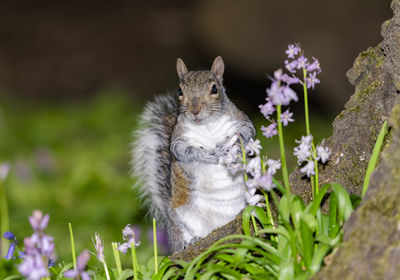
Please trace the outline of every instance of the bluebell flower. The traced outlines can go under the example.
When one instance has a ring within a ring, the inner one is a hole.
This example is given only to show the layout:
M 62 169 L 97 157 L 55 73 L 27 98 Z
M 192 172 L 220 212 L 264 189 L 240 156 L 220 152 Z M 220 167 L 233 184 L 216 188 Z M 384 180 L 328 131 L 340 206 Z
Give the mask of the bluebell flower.
M 261 129 L 263 131 L 262 133 L 266 138 L 270 138 L 278 134 L 277 128 L 277 124 L 275 123 L 273 123 L 266 127 L 262 126 Z
M 5 239 L 10 240 L 15 240 L 15 235 L 12 233 L 8 231 L 5 231 L 3 235 Z
M 18 243 L 15 236 L 12 232 L 6 231 L 3 235 L 5 239 L 9 240 L 14 242 L 11 242 L 6 255 L 5 258 L 6 260 L 10 260 L 12 258 L 16 258 L 14 257 L 13 256 L 14 252 Z
M 9 248 L 5 257 L 6 260 L 11 260 L 9 259 L 14 258 L 13 255 L 15 250 L 16 244 L 15 242 L 12 242 L 9 247 Z
M 90 258 L 90 254 L 88 250 L 85 250 L 78 256 L 77 261 L 77 265 L 76 269 L 72 269 L 65 272 L 64 273 L 64 277 L 67 278 L 71 278 L 85 280 L 90 280 L 89 274 L 85 270 L 85 268 Z
M 136 228 L 137 233 L 135 236 L 135 228 L 128 224 L 122 231 L 123 235 L 123 239 L 127 242 L 121 243 L 123 244 L 118 243 L 118 249 L 121 253 L 125 254 L 127 252 L 128 248 L 132 248 L 131 247 L 132 242 L 136 248 L 138 246 L 140 245 L 140 241 L 136 241 L 139 239 L 140 231 L 140 229 Z
M 24 260 L 18 267 L 19 272 L 30 280 L 38 280 L 43 278 L 49 276 L 48 267 L 53 264 L 52 258 L 54 254 L 54 247 L 53 237 L 48 235 L 44 234 L 43 230 L 47 227 L 49 220 L 49 214 L 43 215 L 41 211 L 35 210 L 29 218 L 30 223 L 35 232 L 31 236 L 24 239 L 24 243 L 25 251 L 23 257 Z

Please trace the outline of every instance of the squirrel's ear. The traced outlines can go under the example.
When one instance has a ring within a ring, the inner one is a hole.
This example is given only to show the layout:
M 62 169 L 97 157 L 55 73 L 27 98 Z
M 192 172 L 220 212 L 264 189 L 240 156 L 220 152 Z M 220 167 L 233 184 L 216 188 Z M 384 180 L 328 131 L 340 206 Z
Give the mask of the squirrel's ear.
M 217 56 L 214 61 L 212 66 L 211 71 L 212 72 L 214 73 L 218 80 L 222 81 L 222 77 L 224 72 L 224 63 L 221 56 Z
M 177 70 L 177 74 L 178 74 L 180 80 L 182 80 L 185 74 L 189 73 L 188 72 L 187 68 L 185 64 L 182 59 L 178 58 L 177 60 L 177 64 L 176 66 Z

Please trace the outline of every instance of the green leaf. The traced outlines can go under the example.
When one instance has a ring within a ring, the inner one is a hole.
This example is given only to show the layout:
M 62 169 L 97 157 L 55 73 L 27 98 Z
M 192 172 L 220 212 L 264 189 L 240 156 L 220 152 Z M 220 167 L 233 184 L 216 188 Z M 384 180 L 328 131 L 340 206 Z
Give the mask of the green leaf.
M 353 210 L 352 204 L 348 193 L 346 189 L 344 189 L 341 185 L 336 183 L 332 183 L 331 185 L 334 193 L 337 199 L 338 217 L 340 221 L 341 222 L 345 222 L 350 216 Z
M 334 238 L 332 238 L 326 235 L 321 235 L 323 234 L 316 236 L 315 240 L 323 244 L 327 245 L 331 247 L 335 247 L 339 245 L 341 240 L 341 234 L 339 234 Z
M 294 268 L 293 260 L 287 260 L 283 262 L 282 262 L 279 268 L 279 273 L 278 280 L 293 280 L 294 276 L 294 271 L 293 266 Z
M 283 219 L 284 222 L 289 224 L 290 222 L 290 210 L 288 197 L 287 195 L 283 195 L 280 200 L 278 205 L 279 217 L 279 218 Z
M 290 195 L 289 198 L 289 208 L 291 213 L 292 221 L 294 225 L 295 229 L 298 229 L 300 225 L 300 220 L 302 213 L 305 208 L 304 202 L 303 202 L 299 196 L 294 195 Z
M 285 194 L 286 193 L 284 188 L 282 184 L 279 182 L 281 181 L 279 181 L 274 178 L 273 177 L 273 182 L 276 186 L 277 189 L 283 194 Z
M 364 197 L 369 185 L 371 175 L 375 168 L 376 167 L 380 152 L 381 148 L 382 147 L 384 138 L 387 133 L 387 122 L 386 120 L 383 124 L 379 134 L 376 141 L 371 157 L 368 164 L 367 170 L 365 175 L 361 197 Z
M 319 271 L 323 260 L 327 254 L 330 250 L 331 247 L 327 245 L 322 244 L 320 245 L 319 245 L 315 251 L 314 255 L 309 268 L 312 275 Z
M 304 260 L 307 267 L 309 267 L 311 260 L 313 256 L 314 244 L 313 232 L 316 230 L 317 222 L 314 216 L 308 213 L 304 213 L 300 222 L 301 241 L 302 247 L 302 255 Z
M 117 280 L 125 280 L 132 276 L 133 274 L 133 270 L 131 269 L 125 269 L 127 270 L 123 270 L 121 274 L 119 276 Z
M 14 280 L 19 279 L 23 279 L 25 278 L 20 275 L 13 275 L 9 276 L 3 280 Z
M 360 196 L 354 194 L 350 194 L 350 197 L 353 209 L 356 209 L 359 205 L 361 203 L 362 199 Z
M 250 220 L 252 211 L 255 209 L 255 206 L 248 206 L 243 210 L 242 219 L 242 223 L 243 233 L 247 236 L 251 236 L 250 231 Z
M 319 192 L 311 203 L 307 206 L 306 211 L 315 216 L 316 215 L 317 211 L 320 207 L 321 202 L 328 190 L 330 186 L 329 184 L 325 184 L 319 191 Z
M 65 265 L 61 270 L 57 276 L 56 280 L 60 280 L 64 278 L 64 272 L 73 268 L 73 263 L 68 263 L 70 264 Z

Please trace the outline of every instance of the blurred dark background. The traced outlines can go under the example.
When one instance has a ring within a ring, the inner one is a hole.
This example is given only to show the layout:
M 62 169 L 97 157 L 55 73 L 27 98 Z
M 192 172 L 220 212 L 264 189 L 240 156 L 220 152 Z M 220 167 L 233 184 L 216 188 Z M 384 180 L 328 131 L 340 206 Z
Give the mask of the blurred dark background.
M 345 75 L 358 53 L 381 42 L 380 26 L 391 14 L 388 0 L 287 1 L 256 0 L 252 1 L 207 0 L 187 1 L 36 1 L 0 1 L 0 162 L 8 161 L 11 165 L 11 173 L 6 183 L 10 212 L 11 229 L 21 239 L 31 232 L 27 220 L 33 209 L 41 209 L 51 215 L 49 234 L 54 234 L 59 258 L 70 262 L 67 222 L 73 222 L 78 252 L 86 248 L 93 249 L 89 238 L 98 230 L 106 242 L 121 241 L 121 229 L 128 223 L 141 225 L 143 234 L 139 257 L 145 259 L 152 254 L 145 237 L 150 220 L 144 220 L 137 193 L 131 189 L 135 179 L 129 176 L 130 144 L 137 117 L 145 102 L 153 95 L 175 90 L 177 85 L 176 58 L 182 57 L 189 69 L 208 69 L 216 56 L 221 55 L 226 63 L 225 84 L 232 100 L 249 114 L 259 128 L 262 121 L 257 105 L 264 103 L 267 75 L 272 75 L 274 70 L 283 66 L 287 44 L 295 42 L 301 43 L 307 57 L 317 56 L 322 66 L 321 83 L 310 96 L 312 117 L 311 126 L 317 140 L 330 135 L 332 118 L 338 114 L 354 89 L 348 82 Z M 298 139 L 304 132 L 300 114 L 302 102 L 298 102 L 295 118 L 299 120 L 287 130 L 289 140 Z M 277 156 L 277 148 L 268 142 L 267 152 Z M 106 246 L 106 254 L 111 254 L 110 248 Z
M 339 111 L 353 90 L 344 75 L 359 52 L 380 42 L 380 27 L 383 21 L 391 16 L 389 1 L 380 0 L 290 1 L 257 0 L 253 1 L 208 0 L 188 1 L 180 0 L 164 1 L 2 1 L 0 12 L 0 85 L 9 93 L 28 100 L 50 100 L 56 102 L 86 98 L 106 87 L 119 87 L 127 90 L 134 99 L 144 99 L 154 94 L 175 88 L 177 79 L 175 69 L 176 57 L 182 57 L 190 69 L 202 69 L 210 67 L 214 57 L 220 55 L 224 58 L 226 66 L 225 85 L 236 96 L 259 97 L 263 95 L 267 74 L 282 66 L 286 46 L 292 42 L 300 42 L 308 56 L 318 57 L 322 66 L 321 85 L 315 98 L 321 105 L 324 111 Z

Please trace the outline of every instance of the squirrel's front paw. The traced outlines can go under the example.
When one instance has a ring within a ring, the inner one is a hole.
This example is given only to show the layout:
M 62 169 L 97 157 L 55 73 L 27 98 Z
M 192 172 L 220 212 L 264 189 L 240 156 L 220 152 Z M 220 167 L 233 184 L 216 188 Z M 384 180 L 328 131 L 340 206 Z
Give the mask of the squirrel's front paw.
M 219 160 L 219 156 L 214 153 L 216 152 L 213 152 L 209 154 L 206 154 L 203 158 L 204 163 L 211 164 L 218 164 Z
M 227 137 L 226 141 L 225 141 L 221 143 L 217 144 L 216 150 L 216 154 L 219 156 L 222 156 L 226 154 L 238 141 L 238 134 L 237 136 L 236 134 L 231 137 Z

